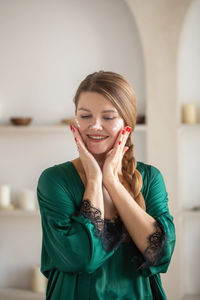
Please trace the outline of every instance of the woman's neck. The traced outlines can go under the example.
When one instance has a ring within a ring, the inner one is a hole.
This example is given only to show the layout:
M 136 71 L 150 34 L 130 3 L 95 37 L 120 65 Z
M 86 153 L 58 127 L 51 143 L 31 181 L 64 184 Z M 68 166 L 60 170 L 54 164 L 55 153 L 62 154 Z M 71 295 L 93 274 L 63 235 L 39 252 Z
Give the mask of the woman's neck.
M 102 170 L 105 160 L 106 154 L 102 153 L 104 154 L 93 154 L 93 155 L 100 167 Z

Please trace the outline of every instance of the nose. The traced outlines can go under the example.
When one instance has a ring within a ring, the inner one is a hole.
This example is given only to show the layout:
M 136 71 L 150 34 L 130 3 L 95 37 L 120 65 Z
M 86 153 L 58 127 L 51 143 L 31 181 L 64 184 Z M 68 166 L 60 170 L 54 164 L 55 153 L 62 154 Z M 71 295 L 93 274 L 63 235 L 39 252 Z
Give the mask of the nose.
M 95 129 L 102 129 L 101 122 L 97 119 L 96 119 L 92 121 L 91 122 L 89 126 L 90 128 Z

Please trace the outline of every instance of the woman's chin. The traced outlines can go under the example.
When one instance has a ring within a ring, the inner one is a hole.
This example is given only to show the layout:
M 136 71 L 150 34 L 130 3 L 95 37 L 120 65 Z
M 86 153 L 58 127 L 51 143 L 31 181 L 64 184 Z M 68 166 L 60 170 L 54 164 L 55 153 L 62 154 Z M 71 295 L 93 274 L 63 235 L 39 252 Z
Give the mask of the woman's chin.
M 88 151 L 92 153 L 93 154 L 99 155 L 101 154 L 105 154 L 109 151 L 108 147 L 106 147 L 92 146 L 92 147 L 88 145 L 87 147 Z
M 108 150 L 102 151 L 104 150 L 100 150 L 88 149 L 90 153 L 97 155 L 105 154 L 107 151 Z

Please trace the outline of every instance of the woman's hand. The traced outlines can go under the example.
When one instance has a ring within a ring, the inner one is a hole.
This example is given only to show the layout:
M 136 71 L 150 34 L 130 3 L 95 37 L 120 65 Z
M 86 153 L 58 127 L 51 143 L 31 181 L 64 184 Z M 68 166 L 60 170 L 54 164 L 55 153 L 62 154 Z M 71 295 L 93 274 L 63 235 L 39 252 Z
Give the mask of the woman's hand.
M 105 184 L 111 181 L 115 180 L 119 180 L 118 174 L 119 174 L 121 170 L 120 171 L 122 161 L 124 154 L 128 149 L 130 147 L 125 146 L 128 137 L 131 131 L 131 127 L 127 126 L 122 130 L 121 130 L 117 138 L 113 148 L 107 153 L 102 170 L 103 180 L 103 184 Z
M 73 134 L 78 148 L 79 154 L 83 167 L 84 168 L 87 180 L 92 179 L 90 178 L 94 179 L 98 178 L 102 179 L 102 172 L 100 167 L 98 163 L 91 153 L 87 150 L 79 132 L 78 128 L 77 128 L 74 126 L 70 125 L 70 129 L 71 129 Z

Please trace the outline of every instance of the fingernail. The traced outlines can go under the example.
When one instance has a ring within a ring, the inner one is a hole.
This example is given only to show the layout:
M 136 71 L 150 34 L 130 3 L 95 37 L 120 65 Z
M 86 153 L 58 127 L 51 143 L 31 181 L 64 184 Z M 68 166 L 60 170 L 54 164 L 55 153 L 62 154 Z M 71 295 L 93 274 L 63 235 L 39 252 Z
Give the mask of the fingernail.
M 126 129 L 126 131 L 131 132 L 131 127 L 128 126 Z
M 125 130 L 122 130 L 122 134 L 124 135 L 125 134 Z
M 77 138 L 75 136 L 75 140 L 77 143 Z
M 121 142 L 120 140 L 118 144 L 119 144 L 120 146 Z
M 70 129 L 72 130 L 72 125 L 70 125 Z

